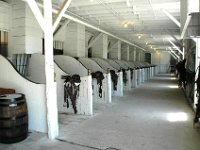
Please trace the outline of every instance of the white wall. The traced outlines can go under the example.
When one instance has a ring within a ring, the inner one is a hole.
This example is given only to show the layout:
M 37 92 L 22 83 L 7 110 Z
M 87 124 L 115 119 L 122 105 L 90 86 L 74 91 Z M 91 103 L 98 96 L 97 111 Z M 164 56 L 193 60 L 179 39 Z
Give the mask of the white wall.
M 159 67 L 159 72 L 162 73 L 166 73 L 168 71 L 170 64 L 170 59 L 171 57 L 169 53 L 167 52 L 162 52 L 158 53 L 152 53 L 152 64 L 158 65 Z
M 11 54 L 22 53 L 30 54 L 37 53 L 42 53 L 42 41 L 43 33 L 38 23 L 29 7 L 25 2 L 17 0 L 18 1 L 12 1 L 11 6 L 12 4 L 11 27 L 9 34 L 9 56 L 13 55 Z
M 1 13 L 0 20 L 0 30 L 3 31 L 8 31 L 9 33 L 11 26 L 11 22 L 10 24 L 11 18 L 11 7 L 12 9 L 11 5 L 2 1 L 0 1 L 0 15 Z
M 65 28 L 64 32 L 63 33 L 65 34 L 64 43 L 64 54 L 67 55 L 75 57 L 84 57 L 86 56 L 85 47 L 85 26 L 78 24 L 74 22 L 70 22 Z
M 34 131 L 43 132 L 47 133 L 47 126 L 46 107 L 45 88 L 45 84 L 37 84 L 29 81 L 22 77 L 5 58 L 0 55 L 0 71 L 1 69 L 0 78 L 0 87 L 8 88 L 12 88 L 16 90 L 17 93 L 21 93 L 25 94 L 27 104 L 28 108 L 29 125 L 29 129 Z

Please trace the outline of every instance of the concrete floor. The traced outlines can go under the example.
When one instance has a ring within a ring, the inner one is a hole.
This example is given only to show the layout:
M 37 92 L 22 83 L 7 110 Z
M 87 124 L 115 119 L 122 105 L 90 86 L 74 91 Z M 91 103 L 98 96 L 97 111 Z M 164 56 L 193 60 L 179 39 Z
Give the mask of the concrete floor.
M 109 105 L 101 105 L 95 108 L 96 113 L 93 117 L 87 116 L 59 114 L 60 126 L 60 135 L 57 140 L 52 141 L 48 140 L 45 134 L 37 133 L 30 133 L 30 136 L 25 140 L 19 143 L 7 145 L 5 144 L 0 144 L 0 150 L 56 150 L 54 149 L 63 150 L 200 150 L 200 133 L 198 129 L 194 129 L 192 123 L 194 114 L 186 101 L 182 90 L 177 88 L 177 81 L 171 75 L 160 75 L 138 87 L 130 92 L 126 92 L 125 96 L 120 98 L 114 98 L 113 103 Z

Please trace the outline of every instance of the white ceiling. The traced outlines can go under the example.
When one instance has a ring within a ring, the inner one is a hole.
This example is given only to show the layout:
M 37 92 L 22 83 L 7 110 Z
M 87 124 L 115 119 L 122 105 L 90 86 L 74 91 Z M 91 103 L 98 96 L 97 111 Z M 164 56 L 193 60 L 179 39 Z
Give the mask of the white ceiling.
M 170 20 L 162 10 L 163 9 L 167 10 L 168 12 L 178 20 L 180 19 L 180 0 L 72 0 L 72 1 L 66 13 L 71 15 L 80 17 L 89 23 L 127 40 L 140 46 L 147 50 L 153 51 L 150 46 L 159 50 L 164 50 L 171 45 L 167 39 L 174 40 L 170 34 L 174 35 L 178 40 L 180 37 L 180 30 L 178 26 L 171 20 Z M 54 5 L 58 7 L 62 5 L 63 0 L 53 0 Z M 89 31 L 94 33 L 95 31 L 90 29 L 86 29 Z M 124 24 L 128 25 L 125 29 Z M 140 34 L 141 38 L 137 38 Z M 145 43 L 148 42 L 148 45 Z

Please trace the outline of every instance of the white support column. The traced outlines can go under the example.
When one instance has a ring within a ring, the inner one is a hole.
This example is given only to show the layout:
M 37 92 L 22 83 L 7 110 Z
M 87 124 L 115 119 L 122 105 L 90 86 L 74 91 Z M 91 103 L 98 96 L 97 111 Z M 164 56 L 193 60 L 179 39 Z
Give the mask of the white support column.
M 123 74 L 121 70 L 118 74 L 118 80 L 117 87 L 117 91 L 114 91 L 114 95 L 117 96 L 123 96 L 123 89 L 124 85 L 123 80 Z
M 199 69 L 196 68 L 200 66 L 200 39 L 198 38 L 195 39 L 196 43 L 196 57 L 195 61 L 196 59 L 195 65 L 195 69 L 197 69 L 197 71 L 195 77 L 195 81 L 196 81 L 198 77 Z M 198 102 L 198 98 L 196 97 L 197 93 L 197 89 L 196 91 L 197 87 L 195 83 L 194 88 L 194 99 L 193 108 L 196 109 L 196 105 Z
M 108 45 L 107 47 L 108 43 L 108 35 L 104 34 L 103 35 L 103 58 L 107 59 L 108 53 Z
M 46 85 L 46 89 L 47 107 L 47 115 L 48 131 L 48 135 L 50 139 L 55 139 L 58 135 L 58 118 L 57 101 L 56 84 L 54 81 L 54 69 L 53 50 L 53 37 L 52 18 L 52 4 L 51 0 L 45 0 L 44 3 L 44 11 L 45 29 L 44 35 L 45 39 L 45 67 Z
M 135 46 L 134 49 L 134 53 L 133 51 L 134 55 L 133 57 L 135 58 L 133 59 L 135 63 L 136 59 L 136 54 L 137 52 Z
M 54 82 L 54 69 L 53 50 L 53 35 L 52 16 L 52 1 L 50 0 L 45 0 L 44 3 L 44 19 L 35 1 L 33 0 L 27 0 L 27 2 L 32 11 L 44 32 L 45 42 L 45 66 L 46 86 L 46 93 L 47 117 L 48 137 L 51 139 L 55 139 L 58 135 L 58 118 L 57 101 L 56 82 Z M 39 15 L 39 19 L 38 17 Z
M 131 77 L 131 73 L 129 69 L 127 72 L 126 70 L 127 78 L 127 85 L 126 86 L 127 90 L 129 90 L 130 92 L 132 83 Z
M 107 81 L 106 86 L 106 90 L 107 94 L 106 92 L 106 97 L 107 103 L 112 103 L 112 89 L 111 84 L 112 86 L 111 75 L 109 71 L 106 76 L 106 83 Z
M 130 59 L 130 46 L 128 45 L 126 50 L 127 58 L 126 60 L 129 61 Z
M 118 41 L 117 48 L 117 56 L 118 58 L 116 59 L 121 60 L 121 41 Z

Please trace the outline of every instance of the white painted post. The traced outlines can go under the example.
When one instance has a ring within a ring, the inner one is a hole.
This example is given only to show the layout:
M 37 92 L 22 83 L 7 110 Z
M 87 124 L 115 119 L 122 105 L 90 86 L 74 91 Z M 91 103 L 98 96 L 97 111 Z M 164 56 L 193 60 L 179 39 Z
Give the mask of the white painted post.
M 131 90 L 131 81 L 132 83 L 131 78 L 131 73 L 129 69 L 127 72 L 126 70 L 127 76 L 127 90 Z
M 122 71 L 120 71 L 118 76 L 118 80 L 117 89 L 116 96 L 123 96 L 123 88 L 124 87 L 123 83 L 124 85 L 123 80 L 123 75 Z
M 134 53 L 133 51 L 134 55 L 133 57 L 135 58 L 133 59 L 135 63 L 136 59 L 136 47 L 134 47 Z
M 57 99 L 56 84 L 54 81 L 54 69 L 53 50 L 53 36 L 52 17 L 52 4 L 51 0 L 44 0 L 44 10 L 45 28 L 44 32 L 45 42 L 45 66 L 46 84 L 46 89 L 47 107 L 47 115 L 48 131 L 48 135 L 50 139 L 56 139 L 54 138 L 58 136 L 58 118 L 57 103 Z
M 117 49 L 118 47 L 117 51 L 117 54 L 118 60 L 121 60 L 121 41 L 118 41 L 117 45 L 118 43 Z
M 127 50 L 126 55 L 127 53 L 126 57 L 126 60 L 129 61 L 130 59 L 130 46 L 128 44 L 127 47 L 126 52 Z
M 198 38 L 195 39 L 196 43 L 196 59 L 194 60 L 196 60 L 195 64 L 195 68 L 197 68 L 200 64 L 200 49 L 199 51 L 200 47 L 200 39 Z M 194 99 L 193 108 L 196 109 L 196 105 L 198 102 L 198 100 L 196 96 L 197 92 L 196 88 L 197 90 L 197 87 L 195 83 L 194 90 Z M 195 81 L 196 81 L 198 77 L 198 71 L 196 72 Z
M 108 43 L 108 35 L 104 34 L 103 35 L 103 53 L 102 51 L 103 57 L 101 57 L 107 59 L 108 49 L 108 45 L 107 47 Z
M 133 87 L 136 88 L 137 86 L 137 70 L 135 68 L 134 73 L 134 79 L 133 77 L 134 82 Z
M 106 87 L 106 93 L 107 91 L 106 95 L 107 93 L 106 98 L 106 102 L 108 103 L 112 103 L 112 89 L 111 84 L 112 84 L 110 71 L 108 70 L 106 77 L 106 82 L 107 80 Z

